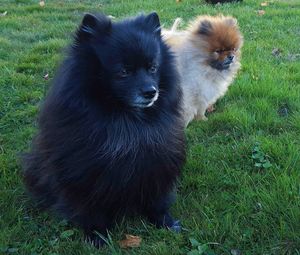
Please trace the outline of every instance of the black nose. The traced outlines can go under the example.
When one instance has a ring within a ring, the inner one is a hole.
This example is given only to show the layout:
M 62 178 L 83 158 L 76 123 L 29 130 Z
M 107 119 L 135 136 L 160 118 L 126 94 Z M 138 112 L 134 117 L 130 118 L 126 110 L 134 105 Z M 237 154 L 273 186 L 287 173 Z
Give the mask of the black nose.
M 227 59 L 231 61 L 235 58 L 234 57 L 233 55 L 230 55 L 226 58 L 229 58 Z
M 150 88 L 146 90 L 142 91 L 142 94 L 145 99 L 152 99 L 156 94 L 157 90 L 153 87 Z

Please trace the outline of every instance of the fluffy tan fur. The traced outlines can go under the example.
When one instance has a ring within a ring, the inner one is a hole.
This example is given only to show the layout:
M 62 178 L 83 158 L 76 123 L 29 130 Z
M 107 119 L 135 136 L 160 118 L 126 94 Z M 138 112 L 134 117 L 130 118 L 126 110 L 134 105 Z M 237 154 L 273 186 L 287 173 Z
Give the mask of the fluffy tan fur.
M 163 38 L 176 55 L 177 65 L 181 78 L 181 84 L 183 91 L 183 101 L 184 117 L 186 125 L 195 118 L 198 119 L 207 120 L 205 113 L 207 108 L 214 103 L 225 94 L 237 73 L 240 67 L 241 48 L 243 44 L 243 38 L 240 32 L 236 19 L 231 16 L 200 16 L 190 23 L 189 27 L 185 30 L 176 30 L 181 20 L 177 18 L 171 30 L 163 30 Z M 232 63 L 228 64 L 228 58 L 232 59 Z

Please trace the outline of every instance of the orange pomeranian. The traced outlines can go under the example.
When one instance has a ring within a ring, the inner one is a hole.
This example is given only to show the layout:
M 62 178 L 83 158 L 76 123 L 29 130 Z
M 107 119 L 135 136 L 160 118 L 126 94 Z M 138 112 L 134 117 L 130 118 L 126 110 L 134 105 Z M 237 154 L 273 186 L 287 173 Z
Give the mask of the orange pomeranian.
M 225 94 L 236 75 L 240 67 L 240 62 L 241 48 L 243 44 L 243 38 L 240 32 L 236 19 L 230 16 L 223 16 L 200 16 L 191 22 L 187 30 L 182 31 L 178 31 L 176 27 L 180 24 L 180 19 L 176 19 L 171 30 L 163 30 L 163 37 L 166 42 L 171 48 L 175 54 L 177 61 L 177 67 L 181 77 L 181 84 L 183 92 L 183 101 L 184 117 L 186 126 L 194 119 L 208 120 L 205 114 L 206 110 Z

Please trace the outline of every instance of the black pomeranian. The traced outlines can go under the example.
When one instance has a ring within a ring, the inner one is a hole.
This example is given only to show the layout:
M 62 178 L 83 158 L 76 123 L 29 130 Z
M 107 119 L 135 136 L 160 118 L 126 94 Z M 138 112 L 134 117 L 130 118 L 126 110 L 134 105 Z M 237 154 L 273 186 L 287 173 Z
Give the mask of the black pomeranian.
M 180 112 L 181 94 L 173 58 L 168 48 L 161 39 L 159 18 L 156 12 L 114 23 L 107 16 L 86 14 L 77 32 L 67 58 L 63 63 L 59 72 L 41 110 L 39 121 L 39 132 L 33 142 L 32 151 L 24 156 L 24 179 L 28 190 L 41 207 L 52 210 L 83 229 L 88 238 L 97 246 L 103 245 L 103 241 L 95 231 L 105 236 L 119 216 L 136 214 L 145 215 L 155 226 L 180 230 L 180 223 L 172 218 L 169 213 L 169 208 L 174 199 L 172 194 L 185 159 L 185 147 L 184 126 Z

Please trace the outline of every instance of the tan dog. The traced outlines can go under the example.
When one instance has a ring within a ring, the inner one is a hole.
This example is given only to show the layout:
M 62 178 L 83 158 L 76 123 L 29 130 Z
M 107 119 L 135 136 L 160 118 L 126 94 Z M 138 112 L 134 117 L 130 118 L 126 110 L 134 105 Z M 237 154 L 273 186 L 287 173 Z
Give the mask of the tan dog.
M 241 48 L 243 44 L 243 38 L 240 32 L 236 19 L 229 16 L 200 16 L 191 22 L 187 30 L 182 31 L 178 31 L 177 28 L 181 20 L 176 18 L 171 30 L 163 30 L 163 37 L 176 55 L 177 65 L 181 78 L 181 84 L 183 91 L 183 102 L 184 116 L 186 127 L 194 118 L 203 120 L 207 120 L 205 114 L 206 110 L 225 94 L 236 75 L 240 67 L 240 62 Z

